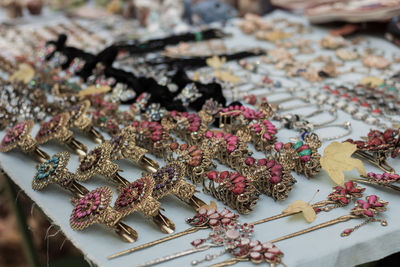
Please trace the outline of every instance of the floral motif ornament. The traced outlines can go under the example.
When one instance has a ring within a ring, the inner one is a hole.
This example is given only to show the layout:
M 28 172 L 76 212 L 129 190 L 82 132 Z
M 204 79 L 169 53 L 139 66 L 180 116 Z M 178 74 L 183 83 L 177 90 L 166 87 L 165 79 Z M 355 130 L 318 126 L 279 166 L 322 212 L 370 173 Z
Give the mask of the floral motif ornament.
M 371 195 L 366 197 L 366 201 L 362 200 L 357 200 L 355 207 L 350 211 L 350 214 L 356 217 L 365 217 L 368 219 L 363 223 L 353 228 L 346 229 L 340 234 L 343 236 L 347 236 L 351 234 L 355 230 L 367 223 L 372 222 L 379 221 L 383 227 L 387 225 L 386 220 L 375 218 L 375 214 L 376 215 L 382 212 L 386 211 L 386 207 L 388 204 L 388 202 L 381 200 L 375 195 Z
M 114 209 L 119 212 L 125 216 L 137 211 L 144 213 L 147 217 L 151 217 L 155 216 L 159 213 L 160 207 L 160 203 L 151 196 L 153 192 L 154 182 L 149 176 L 143 177 L 128 185 L 120 188 L 120 192 L 114 205 Z
M 68 113 L 63 113 L 53 117 L 50 121 L 45 122 L 41 123 L 40 128 L 35 138 L 36 141 L 40 144 L 45 143 L 53 139 L 59 140 L 61 142 L 65 142 L 73 136 L 73 132 L 67 129 L 67 125 L 70 117 Z
M 32 188 L 35 190 L 40 190 L 44 188 L 48 185 L 52 183 L 62 184 L 66 184 L 73 179 L 73 175 L 66 170 L 66 166 L 69 160 L 70 156 L 68 152 L 62 152 L 52 156 L 50 159 L 40 165 L 38 170 L 32 181 Z
M 70 217 L 70 224 L 72 229 L 77 230 L 82 230 L 88 227 L 93 224 L 97 223 L 101 223 L 105 224 L 109 227 L 112 227 L 116 225 L 122 217 L 122 214 L 112 209 L 110 205 L 112 198 L 112 190 L 108 187 L 101 187 L 87 193 L 83 198 L 77 199 L 73 199 L 74 207 L 72 213 Z
M 6 134 L 2 140 L 0 144 L 0 152 L 7 152 L 19 146 L 20 146 L 22 150 L 27 151 L 33 150 L 37 143 L 31 138 L 29 134 L 34 124 L 33 120 L 28 120 L 17 124 L 8 130 L 7 130 Z
M 82 130 L 89 126 L 90 126 L 91 122 L 90 118 L 86 116 L 86 114 L 90 106 L 90 100 L 86 100 L 70 107 L 68 110 L 68 112 L 70 116 L 69 120 L 69 124 L 71 127 L 75 127 Z
M 185 202 L 189 203 L 195 198 L 195 186 L 189 183 L 184 180 L 185 169 L 185 165 L 181 162 L 176 161 L 159 169 L 157 172 L 151 175 L 155 182 L 153 190 L 153 197 L 156 199 L 160 199 L 169 194 L 173 194 Z M 200 201 L 202 205 L 205 204 L 201 201 Z
M 82 159 L 76 172 L 76 179 L 80 181 L 86 181 L 96 174 L 102 175 L 108 178 L 112 179 L 119 170 L 119 166 L 117 164 L 110 162 L 111 145 L 107 143 L 103 144 L 98 146 L 93 149 Z

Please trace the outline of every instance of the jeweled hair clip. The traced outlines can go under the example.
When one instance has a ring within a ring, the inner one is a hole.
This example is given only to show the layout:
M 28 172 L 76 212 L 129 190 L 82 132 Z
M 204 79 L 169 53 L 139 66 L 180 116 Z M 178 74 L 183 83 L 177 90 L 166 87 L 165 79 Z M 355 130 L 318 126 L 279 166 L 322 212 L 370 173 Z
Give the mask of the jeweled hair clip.
M 321 168 L 320 160 L 321 156 L 318 152 L 318 148 L 321 146 L 321 142 L 315 133 L 305 135 L 304 141 L 299 141 L 295 143 L 289 142 L 285 144 L 279 142 L 274 145 L 274 151 L 278 152 L 279 161 L 284 164 L 291 167 L 295 172 L 299 174 L 304 174 L 308 178 L 309 178 L 319 173 Z
M 126 250 L 121 252 L 116 253 L 108 257 L 108 259 L 112 259 L 118 257 L 132 253 L 174 239 L 196 232 L 200 230 L 218 227 L 224 227 L 228 225 L 236 222 L 239 216 L 238 214 L 234 213 L 227 209 L 223 209 L 222 211 L 218 211 L 216 205 L 212 201 L 210 205 L 206 205 L 200 208 L 194 216 L 186 219 L 186 222 L 193 227 L 191 227 L 181 232 L 173 234 L 157 240 L 132 248 Z M 199 245 L 202 240 L 192 242 L 193 245 Z
M 362 175 L 360 179 L 351 179 L 354 181 L 367 184 L 371 184 L 373 185 L 386 187 L 400 192 L 400 188 L 399 185 L 394 185 L 400 183 L 400 175 L 396 174 L 384 173 L 383 174 L 370 172 L 365 176 Z
M 35 138 L 35 139 L 38 144 L 42 144 L 47 142 L 51 140 L 56 140 L 66 145 L 70 148 L 81 157 L 83 157 L 86 155 L 87 149 L 85 145 L 74 138 L 73 132 L 68 129 L 69 115 L 68 113 L 62 113 L 55 116 L 49 121 L 41 123 L 40 128 Z
M 157 170 L 157 172 L 148 175 L 153 179 L 155 183 L 153 193 L 153 197 L 158 200 L 170 194 L 174 195 L 195 209 L 205 205 L 205 202 L 200 199 L 195 195 L 196 191 L 196 186 L 185 181 L 184 176 L 186 171 L 185 165 L 181 162 L 175 161 Z
M 127 126 L 121 130 L 118 134 L 114 135 L 112 139 L 108 141 L 112 148 L 110 156 L 112 161 L 123 159 L 127 159 L 131 160 L 136 164 L 140 166 L 146 170 L 150 172 L 156 172 L 159 167 L 158 163 L 151 159 L 146 156 L 147 150 L 136 145 L 136 141 L 135 136 L 136 136 L 136 132 L 135 128 L 131 126 Z
M 101 144 L 104 140 L 104 139 L 103 135 L 94 128 L 93 125 L 92 119 L 88 117 L 86 113 L 90 107 L 90 102 L 89 100 L 85 100 L 68 108 L 67 111 L 70 115 L 69 120 L 69 127 L 73 127 L 76 128 L 85 133 L 89 136 L 97 143 Z
M 186 170 L 185 176 L 189 179 L 195 184 L 202 183 L 204 179 L 204 173 L 214 168 L 216 168 L 216 164 L 212 160 L 213 149 L 207 146 L 203 145 L 196 145 L 180 144 L 176 142 L 170 143 L 169 149 L 164 157 L 167 162 L 172 162 L 177 161 L 181 162 L 185 164 Z
M 277 138 L 276 137 L 277 129 L 268 119 L 270 113 L 260 110 L 256 111 L 247 107 L 236 105 L 225 108 L 217 115 L 219 118 L 219 127 L 225 129 L 226 131 L 241 137 L 242 139 L 253 143 L 256 150 L 266 153 L 270 151 Z
M 68 152 L 62 152 L 54 155 L 45 162 L 40 164 L 37 172 L 33 179 L 32 184 L 32 188 L 35 190 L 41 190 L 53 183 L 58 184 L 67 190 L 68 190 L 76 197 L 81 197 L 89 192 L 85 187 L 76 182 L 74 178 L 74 174 L 68 171 L 66 167 L 68 163 L 70 156 Z
M 206 111 L 202 110 L 197 113 L 193 113 L 172 111 L 165 115 L 162 120 L 161 123 L 164 128 L 174 133 L 185 142 L 190 145 L 198 144 L 201 140 L 203 135 L 208 129 L 209 124 L 213 121 L 213 116 Z
M 218 131 L 207 131 L 204 135 L 203 141 L 207 146 L 215 148 L 214 158 L 218 160 L 221 163 L 234 169 L 237 166 L 241 164 L 244 158 L 252 155 L 252 151 L 248 149 L 247 144 L 243 141 L 237 136 L 230 133 L 225 133 Z
M 357 140 L 349 139 L 345 141 L 357 145 L 357 149 L 354 154 L 366 160 L 388 173 L 395 173 L 394 169 L 388 164 L 386 160 L 389 156 L 395 158 L 399 155 L 400 151 L 400 131 L 397 129 L 387 129 L 383 132 L 379 130 L 372 130 L 368 133 L 368 137 L 364 138 L 364 140 Z
M 157 157 L 162 158 L 168 148 L 169 144 L 175 141 L 175 140 L 161 124 L 157 122 L 152 122 L 144 120 L 142 121 L 136 121 L 131 124 L 136 130 L 136 142 L 140 144 L 140 146 L 148 150 L 148 152 Z
M 0 152 L 7 152 L 14 149 L 18 147 L 25 153 L 32 156 L 34 159 L 40 163 L 44 162 L 50 158 L 48 154 L 42 150 L 38 148 L 36 141 L 30 136 L 30 133 L 34 124 L 33 120 L 29 120 L 19 123 L 8 129 L 0 144 Z
M 217 199 L 223 201 L 223 203 L 234 209 L 236 209 L 239 213 L 246 214 L 251 212 L 257 203 L 260 194 L 257 190 L 252 181 L 254 179 L 244 176 L 238 172 L 231 172 L 227 171 L 219 172 L 215 171 L 211 171 L 205 174 L 206 178 L 203 183 L 203 191 L 211 195 Z
M 253 179 L 252 181 L 256 188 L 265 194 L 271 197 L 275 200 L 282 200 L 286 199 L 293 186 L 296 182 L 296 180 L 291 174 L 290 165 L 286 165 L 287 161 L 283 161 L 283 163 L 279 162 L 279 158 L 274 158 L 272 155 L 268 158 L 255 159 L 254 157 L 250 156 L 241 161 L 239 166 L 235 166 L 235 169 L 246 175 L 248 174 Z
M 174 232 L 175 228 L 174 223 L 160 212 L 161 204 L 156 200 L 152 196 L 155 185 L 154 180 L 150 177 L 145 176 L 125 186 L 118 187 L 120 192 L 114 205 L 114 209 L 124 215 L 124 217 L 134 212 L 139 212 L 143 214 L 147 217 L 152 219 L 155 224 L 165 233 L 170 233 Z
M 75 173 L 77 180 L 84 182 L 88 180 L 95 175 L 101 175 L 115 183 L 119 185 L 125 186 L 129 185 L 129 181 L 121 176 L 118 172 L 119 170 L 119 166 L 111 161 L 110 157 L 112 149 L 111 145 L 109 143 L 105 143 L 97 146 L 87 153 L 85 157 L 81 159 L 78 168 Z
M 103 224 L 112 229 L 126 242 L 135 242 L 138 236 L 137 232 L 132 228 L 120 221 L 123 217 L 123 215 L 109 206 L 112 200 L 112 190 L 108 187 L 101 187 L 89 192 L 80 198 L 73 199 L 74 207 L 70 217 L 70 225 L 73 230 L 82 230 L 95 223 Z

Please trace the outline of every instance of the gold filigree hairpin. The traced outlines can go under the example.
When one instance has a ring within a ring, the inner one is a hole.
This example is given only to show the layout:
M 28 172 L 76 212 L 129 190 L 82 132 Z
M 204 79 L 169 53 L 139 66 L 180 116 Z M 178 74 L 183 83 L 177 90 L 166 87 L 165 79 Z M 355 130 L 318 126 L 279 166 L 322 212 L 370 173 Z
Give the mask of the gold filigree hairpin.
M 70 217 L 70 225 L 73 230 L 82 230 L 95 223 L 103 224 L 112 229 L 125 241 L 131 243 L 136 241 L 138 236 L 137 232 L 132 228 L 120 221 L 123 217 L 123 215 L 109 206 L 112 200 L 112 190 L 108 187 L 101 187 L 89 192 L 80 198 L 73 199 L 74 207 Z
M 6 134 L 2 140 L 0 144 L 0 152 L 7 152 L 14 149 L 18 147 L 25 153 L 32 156 L 34 159 L 40 163 L 44 162 L 50 158 L 48 154 L 42 150 L 38 148 L 36 141 L 30 136 L 30 133 L 34 124 L 33 120 L 29 120 L 22 122 L 15 125 L 11 128 L 7 130 Z
M 87 112 L 90 107 L 90 100 L 86 100 L 72 106 L 67 110 L 70 116 L 69 119 L 69 126 L 72 127 L 76 128 L 90 136 L 96 142 L 100 144 L 104 141 L 104 138 L 102 134 L 96 130 L 93 126 L 92 120 L 87 116 Z
M 55 116 L 49 121 L 41 123 L 40 128 L 35 138 L 38 144 L 42 144 L 47 142 L 51 140 L 56 140 L 66 145 L 79 155 L 80 157 L 84 157 L 86 155 L 87 149 L 85 145 L 75 139 L 72 131 L 68 130 L 68 125 L 70 117 L 68 113 L 62 113 Z

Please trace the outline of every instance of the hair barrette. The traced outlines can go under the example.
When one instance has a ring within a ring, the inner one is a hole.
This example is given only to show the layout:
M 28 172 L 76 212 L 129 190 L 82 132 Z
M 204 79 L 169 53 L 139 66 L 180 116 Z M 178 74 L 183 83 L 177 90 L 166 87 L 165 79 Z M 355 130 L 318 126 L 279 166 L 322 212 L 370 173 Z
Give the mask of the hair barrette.
M 358 186 L 355 182 L 351 181 L 347 181 L 343 186 L 337 186 L 333 187 L 333 192 L 327 196 L 327 200 L 323 200 L 310 205 L 314 210 L 317 214 L 322 211 L 327 212 L 335 208 L 343 207 L 349 205 L 350 201 L 354 199 L 361 198 L 365 189 L 365 188 Z M 286 211 L 279 214 L 262 219 L 251 223 L 253 225 L 257 225 L 289 216 L 291 216 L 298 213 L 302 211 L 296 211 L 286 212 Z
M 320 229 L 326 227 L 339 223 L 348 221 L 354 219 L 366 218 L 366 220 L 361 224 L 352 228 L 345 229 L 341 234 L 342 237 L 350 235 L 353 231 L 366 224 L 372 222 L 380 222 L 382 226 L 387 226 L 387 221 L 383 219 L 376 218 L 376 215 L 382 212 L 386 211 L 386 207 L 389 203 L 381 200 L 375 195 L 371 195 L 366 197 L 366 201 L 362 200 L 357 200 L 354 208 L 350 212 L 350 214 L 338 217 L 338 218 L 310 227 L 294 233 L 289 234 L 284 236 L 270 241 L 270 242 L 274 243 L 294 237 Z
M 70 217 L 70 225 L 73 230 L 82 230 L 90 226 L 90 225 L 98 223 L 103 224 L 112 229 L 125 241 L 131 243 L 136 241 L 138 236 L 137 232 L 132 228 L 120 221 L 124 215 L 110 207 L 110 204 L 112 200 L 112 190 L 108 187 L 101 187 L 87 193 L 81 198 L 76 198 L 72 200 L 74 207 Z
M 386 173 L 386 172 L 382 174 L 370 172 L 365 176 L 360 176 L 363 178 L 357 179 L 352 179 L 352 181 L 380 186 L 386 187 L 397 191 L 400 191 L 400 187 L 398 185 L 394 185 L 395 183 L 399 183 L 400 181 L 400 175 L 396 174 Z
M 48 154 L 42 150 L 38 148 L 36 141 L 30 136 L 30 133 L 34 124 L 33 120 L 29 120 L 19 123 L 8 129 L 0 144 L 0 152 L 7 152 L 14 149 L 18 146 L 25 154 L 32 155 L 34 159 L 40 163 L 44 162 L 50 158 Z
M 123 159 L 129 159 L 146 170 L 151 173 L 156 172 L 159 167 L 158 163 L 151 159 L 146 156 L 147 150 L 143 148 L 136 146 L 136 138 L 135 140 L 136 133 L 136 129 L 131 126 L 125 126 L 118 134 L 114 135 L 112 139 L 108 141 L 112 148 L 110 156 L 112 161 Z
M 152 177 L 155 182 L 153 193 L 153 197 L 158 200 L 169 194 L 174 195 L 195 209 L 205 205 L 205 202 L 198 198 L 195 194 L 196 190 L 196 186 L 185 181 L 184 178 L 186 171 L 185 165 L 181 162 L 176 161 L 158 169 L 157 172 L 147 175 Z
M 90 102 L 88 99 L 70 107 L 67 111 L 69 114 L 69 126 L 72 127 L 76 128 L 82 131 L 91 137 L 96 142 L 100 144 L 104 141 L 104 138 L 102 134 L 96 130 L 93 126 L 92 120 L 87 116 L 87 112 L 90 107 Z
M 203 135 L 208 129 L 209 124 L 213 121 L 213 116 L 206 111 L 202 110 L 197 113 L 193 113 L 172 111 L 168 114 L 163 117 L 161 121 L 162 126 L 168 131 L 171 131 L 183 140 L 189 145 L 198 144 L 201 140 Z
M 357 149 L 354 154 L 368 161 L 381 169 L 386 172 L 392 174 L 396 171 L 385 161 L 390 156 L 395 159 L 399 155 L 400 149 L 400 137 L 399 130 L 395 129 L 387 129 L 383 132 L 378 130 L 372 130 L 368 133 L 368 137 L 363 140 L 357 140 L 349 139 L 345 141 L 357 145 Z
M 131 124 L 136 130 L 136 142 L 140 144 L 140 146 L 148 150 L 148 152 L 157 157 L 162 158 L 168 148 L 170 143 L 174 142 L 175 140 L 161 124 L 157 122 L 152 122 L 144 120 L 140 121 L 135 121 Z
M 296 182 L 296 179 L 291 174 L 291 166 L 286 160 L 281 163 L 278 156 L 271 155 L 269 158 L 256 159 L 250 155 L 246 158 L 238 165 L 234 169 L 252 178 L 252 181 L 256 188 L 265 194 L 271 197 L 275 200 L 282 200 L 286 199 L 293 186 Z
M 236 222 L 239 216 L 238 214 L 234 213 L 227 209 L 223 209 L 222 211 L 218 211 L 215 202 L 211 201 L 210 205 L 205 205 L 198 209 L 197 213 L 192 217 L 185 220 L 191 227 L 181 232 L 173 234 L 157 240 L 135 247 L 126 250 L 121 252 L 116 253 L 108 257 L 108 259 L 112 259 L 118 257 L 138 251 L 174 239 L 178 238 L 185 235 L 191 234 L 203 229 L 212 229 L 215 227 L 223 227 Z M 200 244 L 201 240 L 192 242 L 193 245 Z
M 40 128 L 35 138 L 35 139 L 38 144 L 42 144 L 54 139 L 66 145 L 79 155 L 80 157 L 84 157 L 86 155 L 87 149 L 85 145 L 74 138 L 72 131 L 68 130 L 67 126 L 69 121 L 69 117 L 70 117 L 68 113 L 62 113 L 55 116 L 49 121 L 41 123 Z
M 235 169 L 235 165 L 236 166 L 240 165 L 244 158 L 252 155 L 252 151 L 249 150 L 247 145 L 242 139 L 237 136 L 230 133 L 226 133 L 218 131 L 207 131 L 204 135 L 203 141 L 205 145 L 215 148 L 214 158 L 218 160 L 221 163 Z
M 146 217 L 151 218 L 156 225 L 160 228 L 162 232 L 167 233 L 173 233 L 175 229 L 174 223 L 160 212 L 161 204 L 157 200 L 152 197 L 153 191 L 155 187 L 155 183 L 153 179 L 149 176 L 145 176 L 127 185 L 121 186 L 118 189 L 120 192 L 114 205 L 114 209 L 124 215 L 124 217 L 134 212 L 139 212 L 143 213 Z
M 217 115 L 219 118 L 219 127 L 226 130 L 228 132 L 241 137 L 243 141 L 250 141 L 254 144 L 256 151 L 262 151 L 265 153 L 271 150 L 272 146 L 276 141 L 277 128 L 267 119 L 273 112 L 270 110 L 260 110 L 256 111 L 253 109 L 237 105 L 222 109 Z
M 299 174 L 304 174 L 308 178 L 318 174 L 321 168 L 320 160 L 321 156 L 317 151 L 320 146 L 321 148 L 321 142 L 317 134 L 311 133 L 313 134 L 306 134 L 304 137 L 304 141 L 299 141 L 294 143 L 289 142 L 285 144 L 279 142 L 274 145 L 274 149 L 276 152 L 280 162 L 287 166 L 291 166 L 294 171 Z
M 129 186 L 130 182 L 124 178 L 118 173 L 119 169 L 118 165 L 112 162 L 110 157 L 112 149 L 111 145 L 108 143 L 104 143 L 95 147 L 95 148 L 88 152 L 86 156 L 80 160 L 79 166 L 75 174 L 78 181 L 86 181 L 95 175 L 101 175 L 120 185 L 125 186 Z
M 211 172 L 205 173 L 205 175 L 208 181 L 208 186 L 205 178 L 203 184 L 203 191 L 213 196 L 217 199 L 222 201 L 231 208 L 236 209 L 239 213 L 246 214 L 251 212 L 257 203 L 259 197 L 259 193 L 256 188 L 253 184 L 252 179 L 242 175 L 238 172 L 233 172 L 225 171 L 221 172 L 213 171 L 209 171 Z
M 169 147 L 170 148 L 164 158 L 168 162 L 172 162 L 177 161 L 181 162 L 185 164 L 186 170 L 185 176 L 189 179 L 195 184 L 202 183 L 204 179 L 204 173 L 209 170 L 216 168 L 216 164 L 212 160 L 213 149 L 207 146 L 203 145 L 194 145 L 190 146 L 186 144 L 180 144 L 176 142 L 172 142 Z
M 68 152 L 61 152 L 54 155 L 45 162 L 39 165 L 38 170 L 32 181 L 32 188 L 35 190 L 41 190 L 46 187 L 51 183 L 55 183 L 70 191 L 75 197 L 81 197 L 89 192 L 85 187 L 75 181 L 74 174 L 68 171 L 66 167 L 68 163 L 70 156 Z

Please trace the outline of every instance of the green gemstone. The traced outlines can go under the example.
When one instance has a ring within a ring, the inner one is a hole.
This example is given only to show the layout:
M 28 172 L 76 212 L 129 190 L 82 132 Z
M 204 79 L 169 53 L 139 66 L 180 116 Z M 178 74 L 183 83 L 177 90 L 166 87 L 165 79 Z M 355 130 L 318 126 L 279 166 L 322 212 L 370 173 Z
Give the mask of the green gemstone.
M 396 91 L 396 88 L 392 86 L 387 89 L 392 92 Z
M 201 32 L 196 32 L 195 34 L 194 32 L 195 38 L 195 40 L 198 41 L 202 41 L 203 40 L 203 36 Z
M 98 119 L 102 122 L 105 122 L 106 120 L 106 118 L 102 117 Z
M 377 87 L 382 88 L 386 87 L 386 84 L 382 84 Z
M 299 153 L 300 156 L 311 155 L 312 152 L 311 149 L 307 149 L 302 151 Z
M 302 143 L 304 142 L 300 141 L 298 142 L 294 145 L 294 149 L 296 149 L 296 150 L 302 146 L 304 144 Z

